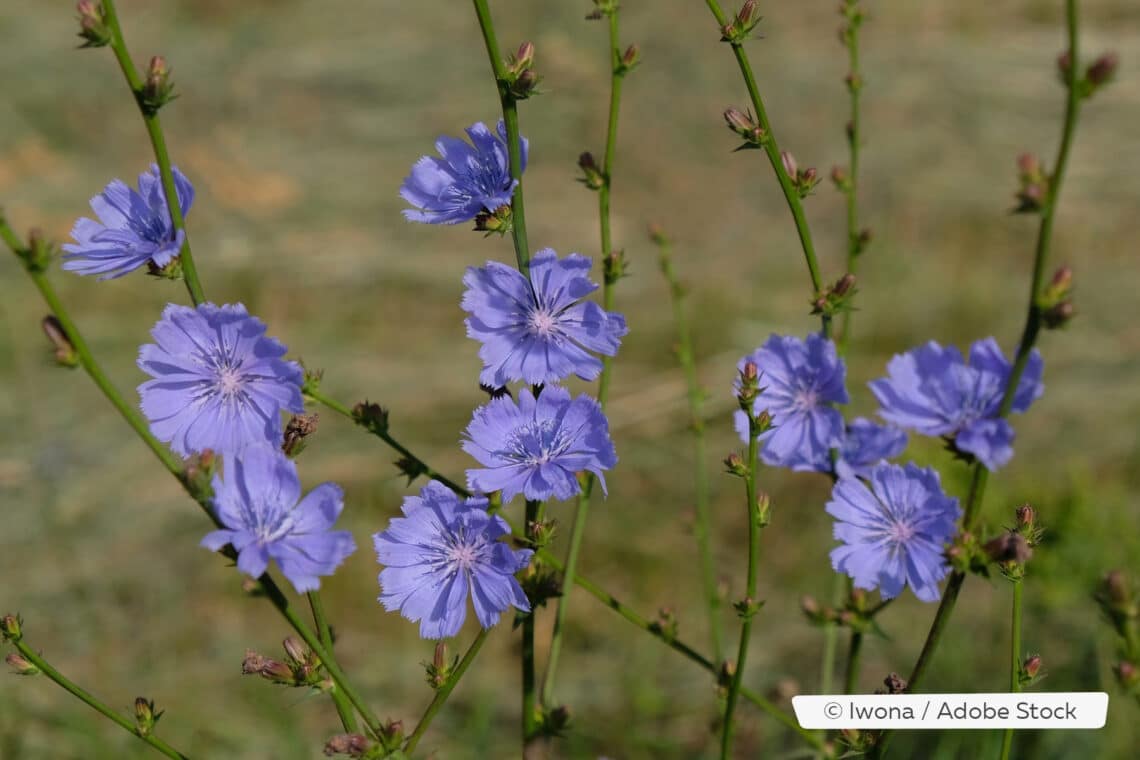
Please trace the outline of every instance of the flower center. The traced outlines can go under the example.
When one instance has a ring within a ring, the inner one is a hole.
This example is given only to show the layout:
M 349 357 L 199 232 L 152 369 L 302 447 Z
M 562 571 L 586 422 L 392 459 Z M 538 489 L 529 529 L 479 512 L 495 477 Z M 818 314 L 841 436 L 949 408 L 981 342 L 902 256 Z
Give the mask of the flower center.
M 815 388 L 800 388 L 793 394 L 792 401 L 793 406 L 796 411 L 808 411 L 813 409 L 818 405 L 819 395 Z
M 913 538 L 916 533 L 914 526 L 907 522 L 898 521 L 891 524 L 887 532 L 890 540 L 897 544 L 906 544 Z
M 474 545 L 460 543 L 449 548 L 448 553 L 448 560 L 454 563 L 464 570 L 469 570 L 475 564 L 479 553 Z
M 529 326 L 532 332 L 541 337 L 549 337 L 557 331 L 558 321 L 554 315 L 543 309 L 537 309 L 531 313 L 529 319 Z
M 545 464 L 564 453 L 570 444 L 555 420 L 544 420 L 529 423 L 518 428 L 508 443 L 504 454 L 506 458 L 529 465 L 538 465 Z
M 232 397 L 241 393 L 245 384 L 245 380 L 241 372 L 235 368 L 225 365 L 218 368 L 217 377 L 217 386 L 219 391 L 226 397 Z

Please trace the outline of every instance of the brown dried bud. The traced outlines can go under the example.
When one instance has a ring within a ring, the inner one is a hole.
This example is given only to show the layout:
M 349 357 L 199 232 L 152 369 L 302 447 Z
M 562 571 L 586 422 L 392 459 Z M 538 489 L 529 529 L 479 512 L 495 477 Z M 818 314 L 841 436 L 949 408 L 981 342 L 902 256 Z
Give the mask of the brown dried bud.
M 622 54 L 619 60 L 619 63 L 624 72 L 629 70 L 636 66 L 640 61 L 640 50 L 638 44 L 630 44 Z
M 993 561 L 1001 563 L 1007 563 L 1024 564 L 1032 555 L 1032 551 L 1025 537 L 1016 531 L 1007 531 L 986 543 L 982 548 Z
M 1065 326 L 1076 314 L 1075 307 L 1072 302 L 1068 300 L 1064 300 L 1045 310 L 1042 314 L 1042 320 L 1046 328 L 1051 329 L 1057 329 Z
M 884 684 L 888 694 L 901 694 L 906 693 L 908 686 L 908 682 L 895 672 L 891 672 L 884 680 Z
M 316 431 L 319 421 L 319 414 L 315 412 L 311 414 L 292 415 L 285 429 L 282 450 L 285 455 L 291 457 L 299 453 L 305 447 L 305 439 Z
M 79 362 L 78 354 L 57 317 L 53 315 L 46 315 L 41 322 L 41 326 L 46 336 L 55 348 L 54 355 L 56 362 L 62 366 L 73 367 L 78 366 Z
M 305 645 L 299 640 L 292 636 L 288 636 L 283 641 L 282 645 L 288 659 L 298 665 L 307 662 L 311 653 Z
M 836 282 L 832 289 L 832 293 L 837 297 L 841 297 L 847 294 L 854 286 L 856 282 L 856 278 L 854 274 L 850 273 L 846 273 Z
M 1090 65 L 1086 71 L 1086 78 L 1091 85 L 1095 88 L 1100 87 L 1109 82 L 1113 79 L 1117 70 L 1119 63 L 1119 59 L 1116 53 L 1110 51 L 1100 56 Z
M 1031 679 L 1036 678 L 1040 670 L 1042 663 L 1042 659 L 1039 655 L 1035 654 L 1027 657 L 1022 664 L 1022 671 L 1027 678 Z
M 361 734 L 342 734 L 331 737 L 324 747 L 323 751 L 326 756 L 331 756 L 339 754 L 347 755 L 352 758 L 362 758 L 371 748 L 372 742 Z

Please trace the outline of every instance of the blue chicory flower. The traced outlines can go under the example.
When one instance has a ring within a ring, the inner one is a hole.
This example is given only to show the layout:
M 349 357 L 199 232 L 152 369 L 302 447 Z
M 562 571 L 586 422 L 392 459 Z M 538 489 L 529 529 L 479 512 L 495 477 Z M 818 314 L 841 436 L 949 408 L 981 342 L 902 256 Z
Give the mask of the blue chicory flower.
M 426 639 L 442 639 L 456 635 L 465 622 L 469 589 L 479 623 L 486 629 L 497 623 L 502 612 L 512 607 L 528 613 L 531 605 L 514 575 L 527 566 L 533 553 L 530 549 L 513 550 L 499 538 L 510 533 L 510 528 L 500 516 L 488 514 L 488 500 L 480 496 L 463 500 L 437 481 L 431 481 L 415 496 L 406 497 L 402 506 L 404 517 L 393 518 L 387 530 L 373 536 L 379 563 L 385 566 L 379 575 L 381 590 L 379 600 L 387 611 L 399 610 L 406 619 L 420 622 L 420 636 Z
M 888 376 L 871 382 L 870 386 L 881 405 L 879 415 L 889 422 L 925 435 L 948 437 L 959 451 L 972 455 L 991 471 L 999 469 L 1013 457 L 1013 427 L 998 415 L 1001 400 L 1009 381 L 1012 367 L 993 337 L 972 344 L 968 364 L 955 346 L 944 347 L 933 341 L 894 358 L 887 364 Z M 1038 351 L 1033 349 L 1014 395 L 1011 412 L 1025 412 L 1043 392 L 1043 361 Z
M 845 386 L 845 364 L 838 355 L 834 343 L 818 334 L 810 334 L 805 341 L 789 336 L 772 335 L 759 349 L 739 361 L 738 371 L 749 361 L 755 363 L 760 373 L 759 384 L 762 390 L 752 405 L 756 415 L 767 409 L 773 427 L 761 436 L 761 458 L 764 463 L 799 471 L 831 472 L 830 450 L 842 445 L 844 429 L 843 416 L 830 404 L 847 403 L 849 399 Z M 742 410 L 735 413 L 735 427 L 742 440 L 748 441 L 748 420 Z
M 905 450 L 907 443 L 906 433 L 896 427 L 878 424 L 865 418 L 857 418 L 847 425 L 843 441 L 839 449 L 836 464 L 836 474 L 840 477 L 856 477 L 869 478 L 872 466 L 883 460 L 890 459 L 900 455 Z
M 275 447 L 262 444 L 247 447 L 240 453 L 226 458 L 224 477 L 214 476 L 213 512 L 223 527 L 206 535 L 201 544 L 214 552 L 229 544 L 238 552 L 237 566 L 240 571 L 255 578 L 266 572 L 270 560 L 274 560 L 298 593 L 316 590 L 320 585 L 320 576 L 330 575 L 356 548 L 350 532 L 330 530 L 343 509 L 343 491 L 334 483 L 321 483 L 303 497 L 295 464 Z
M 577 473 L 587 471 L 594 472 L 605 492 L 604 470 L 612 468 L 617 460 L 606 419 L 597 401 L 583 394 L 572 400 L 568 391 L 558 386 L 546 386 L 536 400 L 528 388 L 519 391 L 517 404 L 508 396 L 495 399 L 476 410 L 466 432 L 462 448 L 483 465 L 485 469 L 468 469 L 467 476 L 470 488 L 486 493 L 501 490 L 504 504 L 521 492 L 528 500 L 568 499 L 581 491 Z
M 162 269 L 178 256 L 185 238 L 184 231 L 174 229 L 157 166 L 152 165 L 150 171 L 139 175 L 137 192 L 118 179 L 111 181 L 100 194 L 89 201 L 99 221 L 84 217 L 77 221 L 70 233 L 75 242 L 62 245 L 64 253 L 62 268 L 83 275 L 99 275 L 100 280 L 121 277 L 145 265 Z M 194 191 L 190 181 L 176 168 L 172 168 L 180 208 L 184 217 L 189 211 L 194 199 Z
M 440 136 L 434 145 L 441 157 L 425 156 L 418 160 L 401 186 L 399 195 L 416 208 L 403 210 L 404 216 L 411 221 L 432 224 L 456 224 L 472 220 L 483 211 L 492 212 L 501 206 L 510 204 L 517 181 L 510 176 L 505 125 L 501 120 L 498 125 L 498 136 L 492 134 L 485 124 L 477 122 L 465 130 L 472 144 L 455 137 Z M 527 167 L 528 142 L 521 137 L 521 171 Z
M 835 518 L 834 537 L 843 543 L 830 553 L 833 568 L 850 576 L 857 588 L 869 590 L 878 588 L 883 599 L 897 597 L 907 585 L 921 601 L 933 602 L 940 598 L 939 582 L 950 572 L 943 546 L 951 541 L 957 532 L 956 524 L 961 514 L 957 500 L 944 494 L 936 471 L 909 463 L 904 467 L 883 462 L 870 469 L 869 484 L 853 477 L 840 477 L 825 510 Z
M 137 366 L 153 378 L 140 385 L 141 407 L 154 435 L 182 456 L 209 449 L 222 454 L 237 451 L 249 444 L 263 442 L 279 445 L 282 437 L 281 412 L 303 412 L 302 371 L 296 363 L 281 359 L 288 349 L 277 340 L 265 336 L 266 326 L 240 304 L 217 306 L 207 302 L 195 308 L 169 304 L 150 333 L 157 343 L 141 346 Z
M 514 268 L 497 262 L 489 262 L 482 268 L 468 268 L 464 278 L 466 288 L 461 307 L 471 315 L 466 320 L 468 336 L 481 342 L 480 356 L 485 364 L 479 380 L 490 387 L 501 387 L 512 381 L 540 384 L 553 383 L 574 375 L 587 380 L 596 378 L 604 365 L 589 351 L 614 356 L 627 329 L 624 316 L 604 310 L 594 302 L 581 300 L 599 287 L 588 279 L 591 259 L 573 253 L 562 259 L 550 248 L 538 251 L 530 261 L 529 279 Z

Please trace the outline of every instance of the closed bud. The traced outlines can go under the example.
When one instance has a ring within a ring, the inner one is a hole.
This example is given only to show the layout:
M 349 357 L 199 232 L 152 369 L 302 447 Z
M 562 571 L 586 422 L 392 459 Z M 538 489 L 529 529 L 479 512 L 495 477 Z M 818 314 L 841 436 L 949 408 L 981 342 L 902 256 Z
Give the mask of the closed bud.
M 5 661 L 15 675 L 37 675 L 41 670 L 20 654 L 13 652 L 6 656 Z
M 79 358 L 75 348 L 72 344 L 58 318 L 53 315 L 47 315 L 41 322 L 41 327 L 54 348 L 54 358 L 59 365 L 72 368 L 79 366 Z
M 161 716 L 161 712 L 156 713 L 154 702 L 143 697 L 137 697 L 134 704 L 134 708 L 137 732 L 140 736 L 145 737 L 151 734 L 157 721 Z
M 541 722 L 541 727 L 542 733 L 548 736 L 559 736 L 569 723 L 571 715 L 570 709 L 564 705 L 560 705 L 543 712 Z
M 1017 158 L 1017 164 L 1020 175 L 1025 178 L 1035 178 L 1040 176 L 1042 172 L 1040 163 L 1038 157 L 1031 153 L 1026 152 L 1020 154 Z
M 307 662 L 311 654 L 307 647 L 299 640 L 292 636 L 284 638 L 282 645 L 287 658 L 291 663 L 299 666 Z
M 901 677 L 898 673 L 892 672 L 883 680 L 888 694 L 901 694 L 906 693 L 908 686 L 907 681 Z
M 7 614 L 0 618 L 0 633 L 5 641 L 10 641 L 14 642 L 19 641 L 22 637 L 22 621 L 17 615 Z
M 1040 671 L 1042 663 L 1042 659 L 1039 655 L 1035 654 L 1027 657 L 1022 664 L 1022 671 L 1025 677 L 1029 679 L 1033 679 L 1037 677 Z
M 525 99 L 537 93 L 537 86 L 542 78 L 532 69 L 526 69 L 519 74 L 512 87 L 511 91 L 515 98 L 520 100 Z
M 1065 51 L 1058 55 L 1056 63 L 1057 65 L 1058 72 L 1062 81 L 1067 82 L 1072 65 L 1072 58 L 1069 51 Z
M 24 262 L 26 268 L 32 272 L 42 272 L 47 270 L 58 252 L 55 243 L 46 237 L 40 228 L 32 228 L 28 234 L 28 247 L 17 253 Z
M 830 175 L 831 179 L 838 189 L 843 190 L 848 189 L 850 177 L 846 169 L 843 167 L 837 165 L 832 168 Z
M 388 410 L 380 405 L 367 401 L 356 404 L 353 410 L 353 417 L 356 423 L 375 434 L 386 434 L 388 430 L 389 416 Z
M 160 56 L 153 56 L 150 61 L 140 96 L 143 107 L 148 113 L 153 114 L 173 99 L 173 83 L 170 78 L 170 69 L 164 57 Z
M 1132 663 L 1126 660 L 1123 660 L 1112 667 L 1122 687 L 1126 689 L 1130 689 L 1140 684 L 1140 670 Z
M 1007 531 L 983 545 L 983 549 L 992 560 L 999 563 L 1023 564 L 1032 556 L 1032 552 L 1025 537 L 1018 532 Z
M 1042 320 L 1046 329 L 1058 329 L 1066 326 L 1076 314 L 1075 308 L 1072 302 L 1068 300 L 1064 300 L 1047 309 L 1042 312 Z
M 606 182 L 604 174 L 602 170 L 598 165 L 595 158 L 590 151 L 585 151 L 580 154 L 578 161 L 578 165 L 584 174 L 579 180 L 588 188 L 592 190 L 598 190 L 605 186 Z
M 832 289 L 832 293 L 837 297 L 841 297 L 845 296 L 852 291 L 856 281 L 855 275 L 851 273 L 845 273 L 835 284 Z
M 640 50 L 637 44 L 630 44 L 619 58 L 619 64 L 618 73 L 623 74 L 634 68 L 640 61 Z
M 668 236 L 660 225 L 656 223 L 651 223 L 648 228 L 647 233 L 651 242 L 658 246 L 667 246 L 671 242 Z
M 724 461 L 724 463 L 727 473 L 742 477 L 747 475 L 748 470 L 741 456 L 735 452 L 728 454 Z
M 1115 76 L 1119 62 L 1119 58 L 1115 52 L 1108 52 L 1097 58 L 1086 70 L 1086 79 L 1093 90 L 1097 89 L 1110 82 Z
M 805 595 L 801 597 L 800 603 L 801 611 L 810 619 L 814 621 L 819 619 L 822 613 L 821 607 L 818 601 L 813 596 Z
M 534 62 L 535 50 L 533 43 L 526 41 L 520 45 L 514 57 L 513 65 L 516 66 L 519 72 L 533 65 Z
M 771 504 L 769 495 L 765 492 L 761 491 L 757 496 L 756 511 L 755 516 L 758 526 L 763 527 L 768 525 L 770 521 L 771 511 Z
M 1050 281 L 1049 288 L 1062 293 L 1068 293 L 1071 288 L 1073 279 L 1073 271 L 1068 265 L 1063 265 L 1056 270 Z
M 404 732 L 402 721 L 396 721 L 388 720 L 381 728 L 381 734 L 389 746 L 396 746 L 402 743 Z
M 102 6 L 92 0 L 80 0 L 76 7 L 80 29 L 78 35 L 86 42 L 80 47 L 100 47 L 108 45 L 112 38 L 112 33 L 106 22 Z
M 747 26 L 754 25 L 760 18 L 757 11 L 757 3 L 753 0 L 746 0 L 742 6 L 736 17 L 737 21 L 743 26 Z
M 352 758 L 363 758 L 372 748 L 372 742 L 362 734 L 342 734 L 334 736 L 327 741 L 322 752 L 327 756 L 340 755 L 346 755 Z
M 1033 528 L 1036 520 L 1036 513 L 1033 507 L 1027 503 L 1016 508 L 1015 515 L 1019 528 Z
M 794 156 L 791 152 L 784 150 L 780 154 L 782 165 L 787 175 L 794 180 L 798 175 L 798 166 Z

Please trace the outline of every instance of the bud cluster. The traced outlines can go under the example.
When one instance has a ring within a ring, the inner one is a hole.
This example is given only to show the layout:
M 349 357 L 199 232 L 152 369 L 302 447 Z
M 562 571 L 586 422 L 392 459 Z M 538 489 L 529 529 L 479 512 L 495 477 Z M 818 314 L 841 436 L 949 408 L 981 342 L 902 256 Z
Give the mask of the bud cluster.
M 528 41 L 521 44 L 514 55 L 509 56 L 506 62 L 505 78 L 503 83 L 514 100 L 524 100 L 538 93 L 537 87 L 541 80 L 541 76 L 533 69 L 535 50 L 534 44 Z
M 1093 63 L 1086 67 L 1083 77 L 1078 77 L 1075 82 L 1077 93 L 1081 98 L 1088 98 L 1114 80 L 1119 64 L 1119 57 L 1115 52 L 1109 51 L 1096 58 Z M 1070 51 L 1065 51 L 1057 57 L 1058 75 L 1062 83 L 1068 87 L 1072 70 L 1073 63 Z
M 263 656 L 252 650 L 247 651 L 242 663 L 242 673 L 246 675 L 258 675 L 274 683 L 296 687 L 316 687 L 326 691 L 332 685 L 320 675 L 320 659 L 300 641 L 292 637 L 287 637 L 282 644 L 285 654 L 284 661 L 278 661 Z
M 844 21 L 839 30 L 839 40 L 844 46 L 849 48 L 856 43 L 858 31 L 866 17 L 860 5 L 859 0 L 842 0 L 838 10 Z M 848 86 L 853 88 L 853 84 L 850 80 L 856 78 L 848 75 Z
M 721 28 L 722 35 L 721 40 L 735 45 L 739 44 L 749 37 L 762 18 L 758 12 L 756 0 L 746 0 L 741 8 L 732 20 Z
M 853 308 L 852 301 L 854 295 L 859 291 L 855 288 L 856 278 L 852 273 L 846 273 L 838 280 L 818 293 L 812 303 L 812 315 L 820 315 L 833 316 L 842 312 L 849 311 Z
M 795 158 L 790 151 L 781 151 L 781 162 L 784 170 L 801 199 L 810 195 L 821 180 L 816 169 L 812 166 L 805 169 L 799 168 Z
M 611 16 L 618 11 L 619 5 L 617 0 L 593 0 L 595 7 L 585 18 L 588 20 L 599 20 Z
M 578 161 L 578 165 L 582 172 L 582 176 L 578 178 L 578 181 L 584 184 L 588 189 L 595 190 L 599 190 L 607 184 L 606 178 L 602 169 L 597 163 L 595 158 L 590 151 L 585 151 L 580 154 Z
M 608 252 L 603 260 L 603 274 L 604 282 L 608 285 L 612 285 L 624 277 L 628 276 L 628 262 L 625 257 L 624 248 Z
M 768 141 L 768 136 L 764 129 L 758 124 L 750 111 L 746 113 L 734 108 L 729 108 L 722 113 L 726 123 L 731 130 L 744 139 L 744 143 L 735 150 L 757 149 L 764 146 Z
M 477 214 L 474 219 L 474 231 L 484 232 L 487 238 L 494 232 L 504 236 L 513 230 L 512 215 L 512 207 L 508 204 L 503 204 L 491 212 L 485 210 Z
M 838 608 L 822 604 L 812 596 L 804 595 L 800 601 L 801 610 L 809 622 L 815 625 L 835 625 L 849 628 L 853 631 L 863 633 L 870 631 L 882 632 L 874 620 L 875 615 L 884 607 L 883 603 L 873 608 L 868 606 L 867 593 L 860 589 L 853 589 L 842 606 Z
M 1140 593 L 1123 571 L 1116 568 L 1105 575 L 1094 596 L 1104 616 L 1113 628 L 1119 639 L 1118 654 L 1120 659 L 1113 666 L 1113 671 L 1121 688 L 1127 693 L 1140 697 Z
M 356 423 L 373 434 L 384 435 L 388 433 L 389 415 L 388 410 L 378 404 L 366 400 L 355 405 L 353 409 L 353 417 Z

